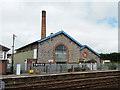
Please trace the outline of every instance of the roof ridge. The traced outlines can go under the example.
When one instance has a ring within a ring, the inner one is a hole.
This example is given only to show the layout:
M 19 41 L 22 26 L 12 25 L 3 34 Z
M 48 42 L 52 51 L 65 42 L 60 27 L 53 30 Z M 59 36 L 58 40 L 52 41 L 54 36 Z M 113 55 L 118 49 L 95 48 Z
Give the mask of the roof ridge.
M 69 35 L 65 32 L 62 30 L 52 35 L 48 36 L 47 37 L 37 41 L 38 42 L 40 43 L 41 42 L 55 36 L 62 33 L 72 40 L 77 44 L 80 46 L 84 46 L 81 44 Z
M 81 50 L 86 47 L 98 56 L 100 57 L 100 55 L 91 48 L 89 46 L 85 45 L 79 49 Z

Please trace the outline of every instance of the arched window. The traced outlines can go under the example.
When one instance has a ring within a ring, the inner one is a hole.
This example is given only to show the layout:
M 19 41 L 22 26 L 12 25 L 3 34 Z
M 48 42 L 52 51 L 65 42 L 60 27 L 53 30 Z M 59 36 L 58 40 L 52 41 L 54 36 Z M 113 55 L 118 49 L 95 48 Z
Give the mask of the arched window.
M 55 49 L 55 61 L 58 62 L 66 62 L 67 60 L 67 48 L 63 45 L 58 45 Z

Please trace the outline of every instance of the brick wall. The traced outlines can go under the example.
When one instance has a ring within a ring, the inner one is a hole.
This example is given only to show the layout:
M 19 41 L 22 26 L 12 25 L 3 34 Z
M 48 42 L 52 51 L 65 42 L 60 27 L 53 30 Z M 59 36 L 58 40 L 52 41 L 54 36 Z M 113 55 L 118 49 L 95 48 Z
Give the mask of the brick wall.
M 6 74 L 6 70 L 7 66 L 6 68 L 6 62 L 8 61 L 4 60 L 0 60 L 0 74 Z

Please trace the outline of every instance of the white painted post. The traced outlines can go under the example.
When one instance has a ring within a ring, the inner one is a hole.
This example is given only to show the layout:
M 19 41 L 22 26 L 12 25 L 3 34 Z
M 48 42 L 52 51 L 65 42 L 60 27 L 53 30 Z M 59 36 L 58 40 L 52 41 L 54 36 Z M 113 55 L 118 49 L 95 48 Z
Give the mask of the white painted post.
M 91 71 L 93 71 L 93 64 L 91 62 Z
M 34 49 L 34 51 L 33 58 L 36 59 L 37 59 L 37 49 Z
M 5 82 L 1 81 L 1 90 L 5 90 Z
M 16 66 L 16 75 L 20 75 L 21 66 L 22 65 L 18 64 Z
M 5 53 L 3 51 L 2 55 L 2 59 L 4 59 L 4 57 Z
M 24 63 L 25 65 L 25 71 L 27 71 L 27 59 L 26 58 Z

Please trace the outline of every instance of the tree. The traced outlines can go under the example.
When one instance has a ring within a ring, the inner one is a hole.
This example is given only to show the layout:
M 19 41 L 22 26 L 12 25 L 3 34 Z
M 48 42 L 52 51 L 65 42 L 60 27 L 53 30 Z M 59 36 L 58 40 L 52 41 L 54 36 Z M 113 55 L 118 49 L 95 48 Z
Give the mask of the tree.
M 111 60 L 111 62 L 120 62 L 120 53 L 110 53 L 102 54 L 103 53 L 99 54 L 102 56 L 100 58 L 104 60 Z

